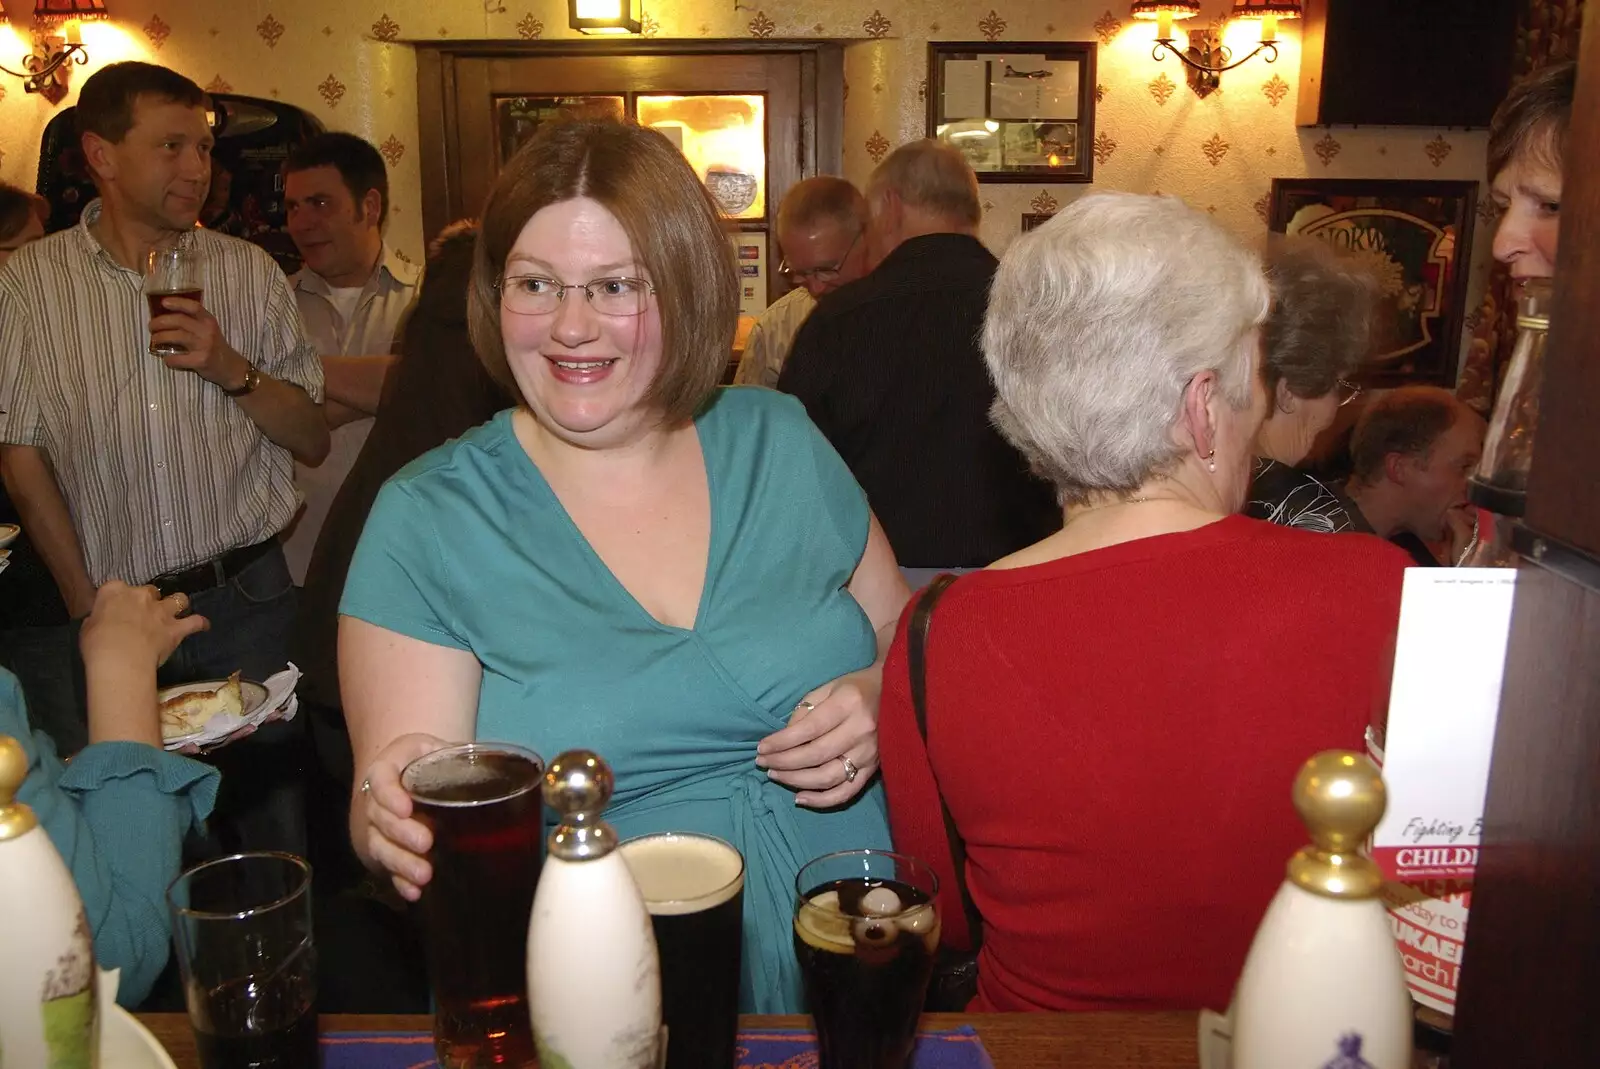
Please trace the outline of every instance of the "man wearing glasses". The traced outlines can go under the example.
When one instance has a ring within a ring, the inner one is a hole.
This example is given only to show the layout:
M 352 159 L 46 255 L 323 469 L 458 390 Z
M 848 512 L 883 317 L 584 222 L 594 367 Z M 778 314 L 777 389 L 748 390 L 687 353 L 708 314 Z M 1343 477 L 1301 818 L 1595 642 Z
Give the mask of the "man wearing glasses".
M 869 269 L 866 234 L 868 211 L 865 198 L 848 180 L 833 176 L 819 176 L 799 182 L 788 192 L 779 208 L 776 231 L 784 256 L 778 269 L 795 288 L 768 308 L 752 327 L 734 379 L 737 385 L 775 386 L 799 329 L 823 295 L 863 276 Z

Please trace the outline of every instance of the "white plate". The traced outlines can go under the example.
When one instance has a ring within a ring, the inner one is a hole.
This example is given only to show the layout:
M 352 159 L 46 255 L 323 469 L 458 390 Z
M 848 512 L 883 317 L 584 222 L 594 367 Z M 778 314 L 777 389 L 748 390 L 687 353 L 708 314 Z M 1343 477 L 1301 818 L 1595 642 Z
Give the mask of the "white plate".
M 20 527 L 15 524 L 0 524 L 0 550 L 9 547 L 21 533 Z
M 102 1017 L 101 1030 L 100 1069 L 176 1069 L 174 1062 L 150 1032 L 136 1019 L 120 1006 L 112 1004 Z
M 240 719 L 247 719 L 261 710 L 269 695 L 266 687 L 259 683 L 247 680 L 240 680 L 242 710 Z M 164 702 L 173 697 L 197 691 L 216 690 L 228 682 L 225 678 L 217 680 L 202 681 L 165 688 L 157 692 L 158 703 Z M 205 732 L 201 731 L 181 736 L 164 737 L 163 744 L 168 746 L 198 737 Z

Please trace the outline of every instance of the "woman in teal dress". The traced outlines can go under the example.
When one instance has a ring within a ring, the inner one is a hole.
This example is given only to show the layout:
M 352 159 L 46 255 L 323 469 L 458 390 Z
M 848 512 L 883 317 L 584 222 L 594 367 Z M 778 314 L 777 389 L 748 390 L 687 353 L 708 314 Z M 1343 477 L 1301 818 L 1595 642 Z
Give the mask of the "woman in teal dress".
M 908 594 L 886 541 L 849 471 L 792 398 L 762 389 L 717 388 L 736 326 L 738 278 L 714 204 L 681 154 L 656 132 L 622 124 L 579 122 L 544 129 L 503 171 L 484 211 L 471 297 L 473 341 L 490 372 L 519 394 L 524 404 L 408 466 L 379 494 L 353 561 L 341 606 L 340 673 L 358 772 L 350 829 L 359 854 L 412 899 L 429 877 L 427 831 L 413 819 L 397 774 L 413 758 L 453 740 L 480 738 L 527 744 L 547 757 L 579 745 L 601 752 L 617 772 L 617 791 L 608 817 L 625 837 L 666 829 L 705 832 L 731 841 L 746 858 L 743 1010 L 792 1013 L 802 1006 L 790 930 L 796 870 L 819 853 L 890 842 L 877 766 L 876 721 L 882 654 Z

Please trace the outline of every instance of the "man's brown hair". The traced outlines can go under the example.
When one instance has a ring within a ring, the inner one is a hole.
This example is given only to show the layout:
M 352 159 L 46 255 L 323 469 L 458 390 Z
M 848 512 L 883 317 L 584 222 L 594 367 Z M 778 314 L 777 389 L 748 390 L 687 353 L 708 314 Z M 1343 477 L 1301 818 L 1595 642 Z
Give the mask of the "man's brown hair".
M 1491 181 L 1516 159 L 1526 157 L 1549 166 L 1559 174 L 1562 169 L 1576 86 L 1576 62 L 1566 61 L 1547 66 L 1516 85 L 1497 109 L 1490 123 L 1487 154 L 1489 177 Z
M 1372 484 L 1382 477 L 1387 456 L 1397 453 L 1407 457 L 1426 458 L 1434 444 L 1468 410 L 1449 390 L 1430 386 L 1405 386 L 1387 392 L 1373 399 L 1366 407 L 1355 426 L 1351 441 L 1352 474 L 1360 483 Z
M 121 143 L 133 125 L 135 104 L 140 97 L 147 96 L 164 103 L 176 103 L 192 107 L 206 107 L 208 97 L 198 85 L 183 75 L 162 66 L 136 61 L 125 61 L 107 65 L 89 78 L 81 89 L 75 112 L 75 120 L 79 134 L 93 133 L 111 143 Z
M 731 242 L 715 203 L 680 151 L 658 132 L 629 123 L 583 120 L 546 125 L 503 167 L 482 213 L 469 300 L 469 324 L 473 345 L 491 376 L 514 395 L 520 392 L 508 365 L 500 323 L 499 285 L 511 249 L 529 220 L 544 207 L 572 199 L 588 197 L 617 218 L 654 288 L 661 321 L 662 361 L 644 400 L 670 425 L 690 419 L 712 394 L 730 357 L 739 311 L 738 279 Z M 570 292 L 566 299 L 586 299 Z

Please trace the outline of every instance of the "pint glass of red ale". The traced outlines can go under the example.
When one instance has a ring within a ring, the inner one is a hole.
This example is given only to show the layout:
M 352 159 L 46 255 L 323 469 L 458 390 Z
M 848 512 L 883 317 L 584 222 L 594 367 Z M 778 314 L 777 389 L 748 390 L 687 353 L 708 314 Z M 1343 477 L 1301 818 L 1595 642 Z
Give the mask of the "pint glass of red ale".
M 519 1069 L 538 1066 L 526 997 L 526 934 L 541 868 L 543 830 L 541 780 L 545 765 L 539 754 L 507 744 L 475 743 L 447 748 L 414 760 L 402 773 L 402 783 L 414 802 L 414 816 L 432 830 L 432 880 L 424 887 L 420 903 L 435 1012 L 435 1047 L 441 1069 Z
M 191 245 L 180 245 L 152 249 L 148 255 L 142 289 L 147 301 L 150 319 L 175 312 L 164 303 L 168 297 L 181 298 L 198 302 L 203 299 L 201 254 Z M 165 341 L 150 343 L 150 353 L 157 356 L 178 355 L 186 351 L 181 343 Z

